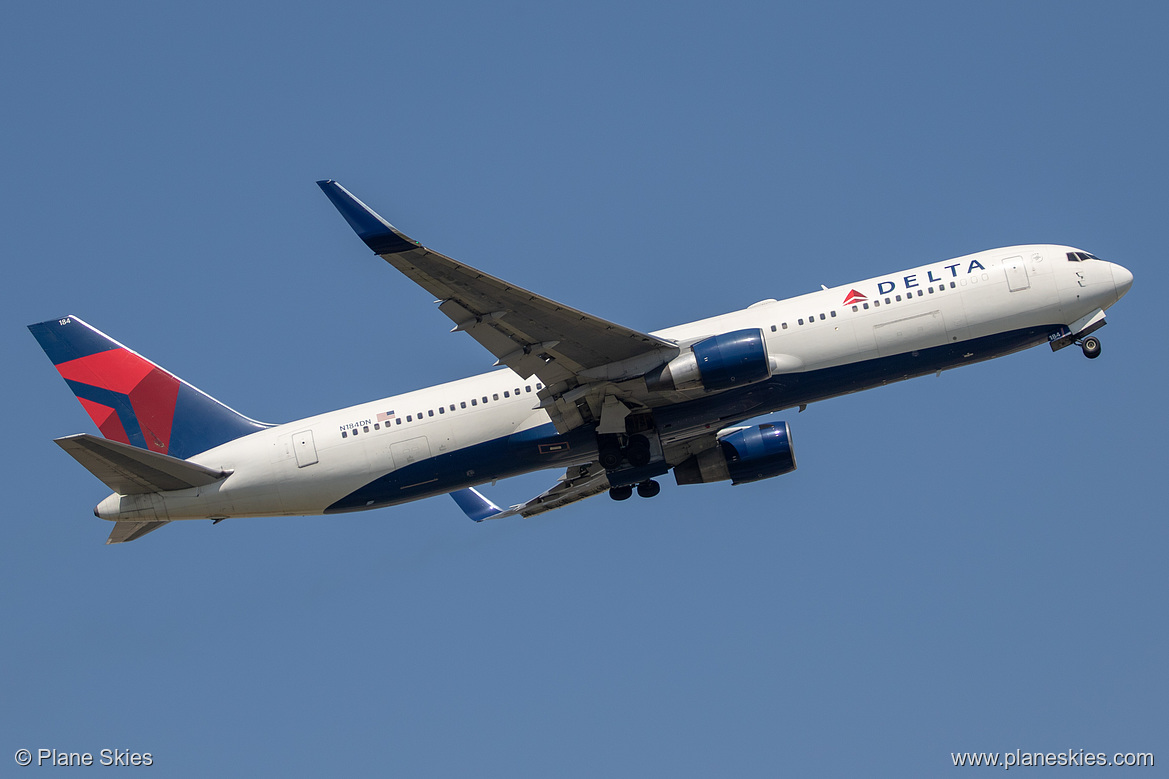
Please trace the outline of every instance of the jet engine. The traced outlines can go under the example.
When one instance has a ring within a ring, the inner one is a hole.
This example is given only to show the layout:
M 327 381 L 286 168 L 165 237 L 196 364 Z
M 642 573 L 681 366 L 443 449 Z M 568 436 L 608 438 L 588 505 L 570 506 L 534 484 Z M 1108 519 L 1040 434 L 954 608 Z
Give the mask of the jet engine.
M 733 486 L 786 474 L 797 469 L 788 423 L 781 421 L 774 423 L 765 423 L 754 427 L 736 430 L 719 438 L 717 445 L 687 459 L 673 469 L 677 485 L 707 483 L 731 479 Z
M 772 362 L 769 358 L 762 329 L 740 330 L 709 337 L 694 344 L 680 355 L 646 376 L 647 387 L 651 391 L 685 390 L 701 388 L 713 392 L 763 381 L 771 377 L 773 370 Z

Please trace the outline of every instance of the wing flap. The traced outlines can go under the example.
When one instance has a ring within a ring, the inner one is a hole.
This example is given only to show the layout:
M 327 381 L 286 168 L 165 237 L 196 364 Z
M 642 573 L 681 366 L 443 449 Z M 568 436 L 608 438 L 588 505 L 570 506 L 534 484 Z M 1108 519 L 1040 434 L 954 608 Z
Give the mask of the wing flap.
M 144 449 L 87 434 L 78 434 L 54 440 L 58 445 L 115 492 L 125 495 L 177 490 L 209 485 L 228 476 L 228 472 L 217 470 Z

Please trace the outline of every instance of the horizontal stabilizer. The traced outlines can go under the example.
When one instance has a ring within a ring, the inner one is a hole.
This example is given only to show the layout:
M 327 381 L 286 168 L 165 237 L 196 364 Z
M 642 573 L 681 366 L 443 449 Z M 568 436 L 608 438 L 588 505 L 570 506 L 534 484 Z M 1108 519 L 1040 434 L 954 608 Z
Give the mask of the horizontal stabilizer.
M 477 522 L 489 519 L 498 519 L 517 515 L 528 517 L 543 513 L 607 491 L 611 487 L 606 471 L 592 463 L 581 466 L 570 466 L 554 486 L 532 499 L 503 510 L 472 487 L 449 493 L 468 517 Z
M 58 445 L 115 492 L 126 495 L 178 490 L 208 485 L 227 477 L 231 473 L 195 464 L 169 456 L 87 434 L 78 434 L 54 440 Z
M 118 521 L 106 542 L 106 545 L 124 543 L 135 540 L 168 523 L 164 519 L 154 521 Z
M 474 488 L 465 488 L 449 494 L 468 517 L 477 523 L 483 521 L 501 513 L 501 509 Z

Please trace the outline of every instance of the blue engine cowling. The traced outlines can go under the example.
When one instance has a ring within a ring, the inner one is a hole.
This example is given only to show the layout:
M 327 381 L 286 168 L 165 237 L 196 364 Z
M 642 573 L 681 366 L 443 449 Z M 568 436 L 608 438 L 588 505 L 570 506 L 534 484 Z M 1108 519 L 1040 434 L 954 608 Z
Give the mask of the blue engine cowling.
M 676 466 L 673 471 L 678 484 L 708 483 L 730 479 L 734 485 L 756 481 L 789 473 L 797 468 L 789 426 L 785 421 L 766 423 L 750 428 L 735 431 L 719 439 L 718 446 L 703 451 Z
M 773 374 L 762 330 L 754 328 L 735 331 L 710 337 L 694 344 L 685 352 L 646 377 L 647 386 L 651 391 L 670 390 L 677 391 L 700 388 L 713 392 L 763 381 Z

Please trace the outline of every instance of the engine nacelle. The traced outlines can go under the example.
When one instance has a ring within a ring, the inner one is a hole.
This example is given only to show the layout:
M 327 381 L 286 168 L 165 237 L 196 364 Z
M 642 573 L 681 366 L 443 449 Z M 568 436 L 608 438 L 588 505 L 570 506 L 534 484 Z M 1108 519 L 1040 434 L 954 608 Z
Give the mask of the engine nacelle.
M 713 392 L 763 381 L 771 377 L 773 368 L 767 352 L 763 331 L 759 329 L 745 329 L 709 337 L 692 345 L 688 350 L 660 368 L 646 376 L 647 387 L 652 391 L 702 389 Z
M 675 479 L 678 485 L 715 482 L 730 479 L 733 485 L 751 482 L 786 474 L 797 469 L 789 425 L 781 421 L 735 431 L 719 439 L 718 445 L 691 457 L 674 468 Z

